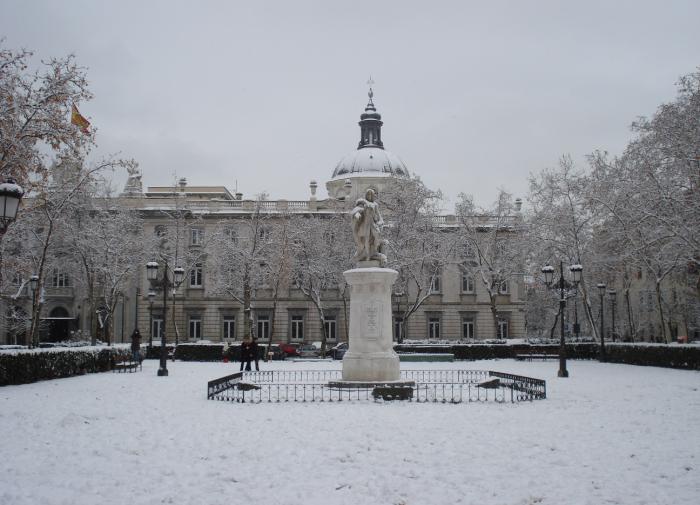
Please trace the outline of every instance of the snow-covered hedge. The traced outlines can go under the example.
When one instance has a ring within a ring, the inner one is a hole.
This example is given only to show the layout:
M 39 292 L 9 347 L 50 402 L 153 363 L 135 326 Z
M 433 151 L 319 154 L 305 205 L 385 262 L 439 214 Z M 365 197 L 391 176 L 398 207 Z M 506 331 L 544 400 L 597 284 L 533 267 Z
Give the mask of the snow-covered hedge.
M 606 361 L 614 363 L 700 370 L 700 346 L 694 345 L 656 344 L 606 343 Z M 514 358 L 520 354 L 559 354 L 559 345 L 543 345 L 515 344 L 516 345 L 462 344 L 446 345 L 442 344 L 430 345 L 401 344 L 394 347 L 397 352 L 408 353 L 452 353 L 457 360 L 501 359 Z M 598 343 L 566 343 L 567 359 L 598 359 L 600 347 Z
M 221 361 L 225 356 L 231 361 L 240 361 L 240 342 L 236 342 L 224 347 L 224 344 L 208 343 L 190 343 L 180 344 L 175 348 L 174 358 L 183 361 Z M 272 344 L 273 359 L 282 359 L 278 344 Z M 258 342 L 258 355 L 260 360 L 262 360 L 266 351 L 266 345 Z
M 637 365 L 700 370 L 700 346 L 694 345 L 658 344 L 654 345 L 646 344 L 606 344 L 606 361 L 610 362 Z
M 161 351 L 161 347 L 160 343 L 156 344 L 154 343 L 153 347 L 143 346 L 142 344 L 142 352 L 146 359 L 160 359 Z M 169 355 L 174 352 L 175 345 L 168 344 L 166 346 L 166 350 Z
M 94 347 L 90 348 L 58 349 L 15 351 L 0 352 L 0 386 L 31 383 L 36 381 L 67 377 L 87 373 L 102 372 L 111 370 L 112 364 L 130 357 L 131 353 L 128 347 L 121 347 L 99 348 Z

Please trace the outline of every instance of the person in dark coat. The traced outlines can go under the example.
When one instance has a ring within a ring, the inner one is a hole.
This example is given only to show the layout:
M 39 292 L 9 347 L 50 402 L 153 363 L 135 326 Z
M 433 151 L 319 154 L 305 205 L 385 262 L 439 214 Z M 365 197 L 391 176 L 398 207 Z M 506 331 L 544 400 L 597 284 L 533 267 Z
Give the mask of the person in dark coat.
M 131 336 L 131 341 L 132 361 L 136 362 L 141 363 L 142 359 L 141 354 L 141 335 L 138 329 L 135 329 Z
M 252 349 L 253 343 L 248 337 L 241 343 L 241 363 L 240 370 L 243 371 L 245 366 L 245 371 L 251 371 L 251 361 L 253 357 Z
M 252 359 L 255 361 L 255 367 L 256 371 L 259 371 L 259 362 L 258 347 L 257 340 L 254 336 L 252 339 L 251 345 L 251 349 L 250 351 Z M 250 364 L 249 362 L 249 368 L 248 368 L 250 371 Z

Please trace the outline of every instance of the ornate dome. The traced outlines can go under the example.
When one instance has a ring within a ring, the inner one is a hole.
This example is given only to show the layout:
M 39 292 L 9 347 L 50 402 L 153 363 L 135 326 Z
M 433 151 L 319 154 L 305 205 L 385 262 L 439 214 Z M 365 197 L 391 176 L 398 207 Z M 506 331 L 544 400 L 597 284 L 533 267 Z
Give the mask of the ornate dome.
M 379 175 L 405 177 L 409 175 L 407 168 L 401 160 L 394 154 L 385 150 L 381 138 L 381 129 L 383 122 L 373 103 L 373 92 L 371 87 L 368 94 L 369 100 L 364 112 L 361 116 L 359 124 L 361 131 L 360 141 L 358 145 L 358 149 L 342 158 L 335 168 L 332 178 L 343 177 L 361 173 L 374 176 Z
M 389 151 L 376 147 L 364 147 L 348 154 L 342 158 L 335 168 L 332 177 L 345 177 L 359 173 L 367 173 L 367 175 L 375 175 L 386 174 L 384 175 L 403 177 L 408 176 L 408 170 L 400 158 Z

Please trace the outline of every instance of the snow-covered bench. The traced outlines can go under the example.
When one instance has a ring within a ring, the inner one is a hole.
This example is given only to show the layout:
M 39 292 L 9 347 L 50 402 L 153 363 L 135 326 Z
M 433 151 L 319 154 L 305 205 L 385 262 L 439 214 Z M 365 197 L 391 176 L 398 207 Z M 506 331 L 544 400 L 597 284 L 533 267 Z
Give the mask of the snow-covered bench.
M 530 361 L 534 359 L 539 359 L 543 360 L 552 359 L 559 359 L 559 354 L 535 353 L 526 353 L 522 354 L 516 354 L 516 360 L 528 360 Z
M 114 372 L 135 372 L 140 369 L 142 370 L 142 363 L 137 361 L 130 360 L 126 360 L 121 362 L 115 363 L 112 370 Z

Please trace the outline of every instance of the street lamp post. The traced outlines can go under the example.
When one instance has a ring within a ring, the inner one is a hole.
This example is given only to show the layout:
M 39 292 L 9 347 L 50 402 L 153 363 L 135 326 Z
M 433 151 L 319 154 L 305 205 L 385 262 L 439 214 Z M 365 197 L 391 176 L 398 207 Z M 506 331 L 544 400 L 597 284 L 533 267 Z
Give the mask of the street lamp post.
M 574 299 L 574 331 L 578 340 L 580 337 L 580 326 L 578 321 L 577 306 L 578 286 L 581 280 L 582 273 L 583 267 L 579 264 L 570 266 L 570 269 L 575 286 Z
M 172 271 L 172 282 L 168 278 L 169 268 L 167 259 L 163 259 L 163 280 L 162 284 L 163 294 L 163 329 L 161 337 L 161 346 L 160 365 L 157 376 L 168 376 L 167 363 L 166 335 L 167 309 L 167 292 L 169 286 L 175 290 L 182 283 L 184 276 L 184 269 L 181 267 L 175 267 Z M 157 261 L 151 261 L 146 264 L 147 278 L 150 282 L 157 281 L 159 265 Z
M 23 190 L 13 179 L 7 178 L 4 182 L 0 183 L 0 240 L 7 230 L 8 227 L 16 218 L 20 202 L 24 194 Z
M 612 341 L 615 342 L 616 340 L 615 316 L 616 302 L 616 290 L 609 290 L 608 293 L 610 297 L 611 305 L 611 321 Z
M 154 291 L 149 291 L 147 295 L 149 302 L 149 329 L 150 327 L 149 336 L 149 352 L 152 347 L 153 343 L 153 305 L 156 294 Z
M 566 364 L 565 332 L 564 315 L 564 311 L 566 304 L 566 299 L 563 262 L 560 261 L 560 270 L 559 289 L 560 293 L 559 306 L 560 328 L 559 368 L 558 377 L 569 377 L 569 375 Z M 541 269 L 545 277 L 545 282 L 549 288 L 552 285 L 554 274 L 554 267 L 547 265 Z M 572 265 L 570 269 L 573 279 L 576 284 L 580 283 L 582 269 L 582 265 Z
M 606 288 L 606 284 L 600 283 L 596 285 L 599 290 L 600 300 L 600 332 L 601 354 L 601 361 L 604 361 L 606 353 L 605 351 L 604 336 L 604 297 Z

